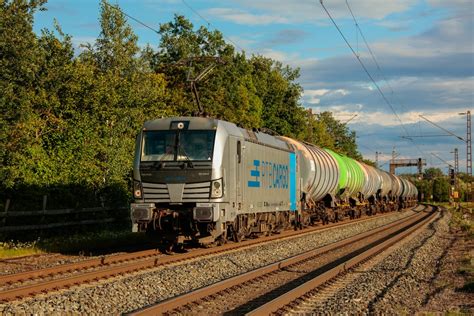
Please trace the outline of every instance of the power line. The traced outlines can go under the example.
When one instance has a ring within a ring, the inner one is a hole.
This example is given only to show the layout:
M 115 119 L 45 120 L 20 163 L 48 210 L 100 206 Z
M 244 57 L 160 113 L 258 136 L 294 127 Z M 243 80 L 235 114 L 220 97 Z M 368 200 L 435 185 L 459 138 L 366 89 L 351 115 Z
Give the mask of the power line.
M 191 11 L 201 18 L 201 19 L 207 23 L 208 27 L 211 27 L 215 29 L 216 30 L 218 30 L 211 22 L 204 17 L 196 10 L 192 7 L 184 0 L 182 0 L 183 4 L 188 7 Z M 231 43 L 232 43 L 234 47 L 238 48 L 242 51 L 244 51 L 244 49 L 238 45 L 223 33 L 224 32 L 219 31 L 225 39 L 226 39 Z
M 358 54 L 355 51 L 331 15 L 325 6 L 322 0 L 320 0 L 320 3 L 326 13 L 338 31 L 341 36 L 348 46 L 362 67 L 365 72 L 379 92 L 385 102 L 390 108 L 400 123 L 400 125 L 404 131 L 407 136 L 409 135 L 407 130 L 398 114 L 396 112 L 393 106 L 387 98 L 373 77 L 370 73 Z M 422 155 L 424 154 L 419 147 L 415 143 L 415 145 Z
M 389 82 L 383 72 L 381 67 L 376 58 L 375 55 L 370 47 L 362 30 L 348 2 L 348 0 L 346 0 L 346 5 L 348 9 L 361 36 L 371 56 L 374 63 L 382 78 L 385 82 L 389 89 L 390 89 L 392 97 L 394 97 L 403 109 L 408 112 L 408 111 L 404 105 L 400 100 Z M 421 152 L 419 148 L 417 149 Z
M 150 26 L 136 18 L 128 14 L 116 5 L 116 6 L 110 4 L 106 2 L 104 2 L 106 5 L 120 12 L 127 17 L 135 21 L 141 25 L 151 30 L 161 36 L 161 35 L 160 31 Z M 209 45 L 209 43 L 204 39 L 202 39 L 202 41 Z M 189 39 L 185 38 L 185 40 L 189 42 Z
M 348 2 L 348 0 L 346 0 L 346 5 L 348 8 L 350 12 L 356 26 L 371 56 L 374 63 L 382 78 L 385 82 L 390 90 L 393 97 L 397 99 L 397 101 L 400 105 L 405 111 L 408 111 L 404 105 L 400 100 L 389 82 L 383 72 L 381 67 L 376 58 L 375 55 L 370 47 L 360 26 Z
M 323 2 L 323 0 L 319 0 L 323 8 L 340 34 L 362 67 L 381 95 L 384 101 L 385 101 L 392 111 L 397 118 L 405 132 L 408 136 L 408 133 L 402 122 L 400 118 L 389 101 L 388 100 L 383 92 L 370 73 L 360 58 L 360 56 L 356 53 L 351 45 L 348 41 L 335 21 L 329 12 L 326 8 Z
M 419 117 L 420 117 L 433 125 L 446 132 L 452 136 L 453 136 L 464 142 L 466 142 L 465 139 L 453 133 L 439 125 L 428 119 L 422 115 L 419 115 Z
M 104 2 L 106 5 L 120 12 L 129 18 L 135 21 L 145 27 L 151 30 L 161 36 L 161 34 L 159 31 L 152 27 L 139 20 L 128 14 L 121 9 L 117 6 L 112 5 L 106 2 Z

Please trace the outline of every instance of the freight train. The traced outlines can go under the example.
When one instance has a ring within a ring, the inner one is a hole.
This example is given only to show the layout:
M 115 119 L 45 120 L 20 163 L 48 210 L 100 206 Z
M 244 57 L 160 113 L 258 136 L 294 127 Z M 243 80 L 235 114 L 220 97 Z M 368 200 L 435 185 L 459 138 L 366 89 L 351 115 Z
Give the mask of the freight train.
M 169 244 L 181 244 L 186 241 L 193 241 L 202 244 L 222 243 L 229 239 L 238 241 L 246 237 L 263 235 L 293 227 L 298 228 L 318 222 L 326 223 L 339 221 L 345 217 L 356 218 L 366 214 L 398 210 L 415 205 L 418 192 L 415 186 L 409 181 L 327 149 L 289 138 L 241 128 L 232 123 L 211 118 L 193 117 L 175 117 L 147 121 L 137 137 L 133 173 L 134 202 L 131 206 L 131 218 L 134 232 L 146 231 L 153 234 Z

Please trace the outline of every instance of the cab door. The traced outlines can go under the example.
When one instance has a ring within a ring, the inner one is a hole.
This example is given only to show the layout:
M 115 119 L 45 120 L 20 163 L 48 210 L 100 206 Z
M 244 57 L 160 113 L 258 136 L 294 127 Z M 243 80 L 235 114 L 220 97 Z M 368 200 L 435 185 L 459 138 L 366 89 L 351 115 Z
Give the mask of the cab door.
M 243 147 L 242 140 L 236 137 L 230 137 L 230 146 L 229 155 L 231 179 L 230 188 L 230 200 L 235 203 L 234 208 L 238 210 L 241 205 L 243 192 L 242 183 L 243 179 L 242 175 L 243 169 Z

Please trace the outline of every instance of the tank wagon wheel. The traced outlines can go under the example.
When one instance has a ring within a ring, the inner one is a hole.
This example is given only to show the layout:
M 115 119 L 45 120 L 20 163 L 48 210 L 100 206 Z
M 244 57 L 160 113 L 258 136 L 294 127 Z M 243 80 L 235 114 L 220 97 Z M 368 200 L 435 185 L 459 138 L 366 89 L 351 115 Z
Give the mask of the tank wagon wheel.
M 352 209 L 348 209 L 350 210 L 346 212 L 346 215 L 349 215 L 349 218 L 352 219 L 353 219 L 354 215 L 354 210 Z
M 163 253 L 168 254 L 172 254 L 173 248 L 174 247 L 174 243 L 173 242 L 166 240 L 168 241 L 163 241 L 163 244 L 161 248 Z
M 370 215 L 374 215 L 377 214 L 378 211 L 378 207 L 376 205 L 372 205 L 370 208 Z
M 174 244 L 173 245 L 172 250 L 175 252 L 180 253 L 184 253 L 188 251 L 184 248 L 184 244 L 182 243 L 176 243 Z

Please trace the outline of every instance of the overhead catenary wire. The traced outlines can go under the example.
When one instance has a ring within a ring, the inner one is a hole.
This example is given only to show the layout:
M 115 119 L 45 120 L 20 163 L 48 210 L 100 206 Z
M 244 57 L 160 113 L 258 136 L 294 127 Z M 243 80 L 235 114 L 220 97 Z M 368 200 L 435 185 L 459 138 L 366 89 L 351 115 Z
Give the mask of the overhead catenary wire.
M 408 111 L 404 105 L 395 93 L 394 90 L 384 74 L 381 67 L 376 58 L 360 26 L 349 4 L 348 0 L 345 0 L 346 4 L 347 7 L 353 19 L 358 32 L 359 32 L 364 42 L 367 49 L 371 56 L 374 63 L 382 78 L 390 90 L 391 92 L 392 97 L 395 98 L 402 108 L 406 111 Z M 417 146 L 418 151 L 424 155 L 424 152 L 415 144 L 416 148 Z M 401 137 L 407 139 L 413 142 L 413 139 L 407 135 L 407 137 Z
M 383 72 L 381 67 L 376 58 L 375 55 L 370 47 L 360 26 L 348 2 L 348 0 L 346 0 L 346 5 L 348 8 L 356 26 L 358 31 L 360 34 L 367 48 L 378 71 L 379 71 L 382 78 L 385 82 L 389 88 L 391 92 L 394 97 L 396 96 L 392 87 Z M 398 101 L 402 107 L 406 110 L 407 110 L 405 106 L 399 101 Z
M 112 5 L 106 2 L 104 2 L 106 5 L 120 12 L 127 17 L 133 20 L 143 26 L 149 29 L 157 34 L 161 36 L 161 35 L 160 31 L 148 25 L 142 21 L 134 17 L 127 13 L 119 7 L 118 8 L 118 4 L 116 5 Z M 206 44 L 209 44 L 206 40 L 202 39 Z
M 194 13 L 204 21 L 207 23 L 208 27 L 211 27 L 215 29 L 216 30 L 218 30 L 213 24 L 196 10 L 191 6 L 184 0 L 182 0 L 183 4 L 187 7 Z M 234 45 L 233 46 L 241 50 L 242 51 L 244 51 L 244 49 L 237 44 L 231 39 L 224 34 L 223 32 L 219 31 L 226 40 L 227 40 Z
M 131 19 L 143 26 L 151 30 L 161 36 L 161 35 L 160 31 L 148 25 L 136 18 L 128 14 L 118 7 L 118 5 L 115 6 L 110 4 L 106 2 L 103 2 L 109 7 L 119 11 L 126 16 Z
M 374 63 L 382 78 L 386 84 L 390 91 L 392 96 L 404 110 L 408 112 L 407 108 L 405 106 L 401 101 L 397 94 L 395 93 L 393 88 L 389 81 L 387 79 L 382 70 L 382 68 L 378 62 L 362 30 L 349 4 L 348 0 L 346 0 L 346 5 L 353 19 L 357 29 L 361 36 L 367 48 L 369 53 L 371 56 Z
M 387 98 L 368 70 L 367 68 L 360 58 L 360 57 L 355 51 L 335 21 L 332 16 L 326 8 L 323 2 L 323 0 L 319 0 L 323 8 L 338 31 L 343 39 L 346 43 L 358 61 L 367 75 L 370 79 L 381 95 L 383 99 L 387 104 L 390 108 L 400 123 L 406 134 L 408 135 L 408 133 L 402 122 L 400 118 Z
M 320 0 L 320 3 L 326 13 L 349 48 L 363 69 L 378 91 L 382 97 L 384 101 L 389 107 L 399 122 L 401 127 L 408 137 L 409 134 L 401 119 L 390 102 L 373 77 L 368 70 L 366 66 L 347 39 L 346 37 L 330 13 L 325 6 L 322 0 Z M 418 150 L 422 155 L 425 155 L 418 146 L 414 144 Z

